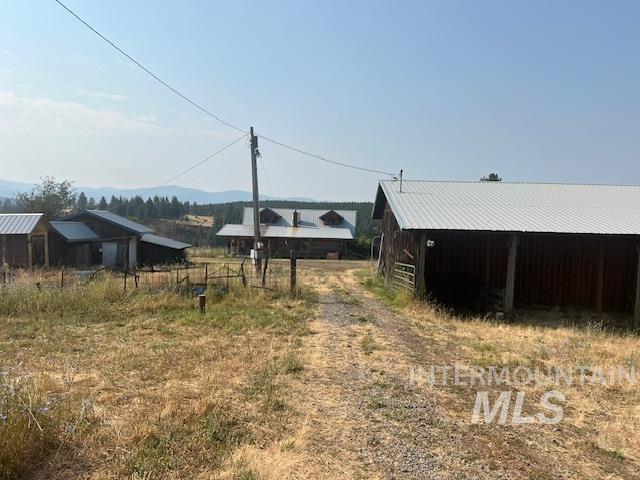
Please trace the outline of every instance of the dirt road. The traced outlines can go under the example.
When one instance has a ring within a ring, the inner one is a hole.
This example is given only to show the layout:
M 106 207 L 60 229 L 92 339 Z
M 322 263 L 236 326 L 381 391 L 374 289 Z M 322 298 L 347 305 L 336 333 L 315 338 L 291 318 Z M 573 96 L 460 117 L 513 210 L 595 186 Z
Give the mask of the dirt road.
M 514 478 L 576 478 L 571 466 L 556 456 L 554 450 L 540 445 L 543 439 L 565 439 L 576 433 L 559 430 L 547 431 L 525 427 L 471 425 L 470 420 L 474 395 L 465 395 L 468 408 L 463 415 L 453 415 L 447 404 L 461 393 L 429 386 L 410 386 L 409 369 L 417 366 L 450 364 L 457 360 L 447 345 L 436 344 L 414 324 L 394 313 L 360 285 L 352 270 L 334 271 L 323 269 L 314 279 L 319 297 L 318 315 L 311 327 L 313 332 L 307 339 L 303 350 L 307 352 L 305 372 L 293 389 L 297 408 L 306 415 L 296 440 L 303 453 L 296 475 L 302 478 L 479 479 Z M 637 471 L 615 466 L 619 472 L 608 478 L 635 478 Z

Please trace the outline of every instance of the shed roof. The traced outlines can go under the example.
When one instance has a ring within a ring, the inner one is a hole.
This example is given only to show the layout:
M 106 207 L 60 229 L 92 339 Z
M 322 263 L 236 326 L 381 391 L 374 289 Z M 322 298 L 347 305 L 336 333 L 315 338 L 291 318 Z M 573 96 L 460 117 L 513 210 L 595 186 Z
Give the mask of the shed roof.
M 401 229 L 491 231 L 600 234 L 640 235 L 640 186 L 487 182 L 403 181 L 401 193 L 399 181 L 380 181 L 373 210 L 373 218 L 381 219 L 387 201 Z
M 182 250 L 190 247 L 192 245 L 150 233 L 146 233 L 142 235 L 140 241 L 142 242 L 178 250 Z
M 266 225 L 262 224 L 260 228 L 262 238 L 294 238 L 327 239 L 338 239 L 349 240 L 354 239 L 352 231 L 348 228 L 338 228 L 329 226 L 313 227 L 292 227 L 273 225 Z M 222 237 L 253 237 L 254 233 L 253 229 L 253 225 L 226 224 L 215 234 Z
M 70 242 L 79 242 L 97 240 L 101 238 L 83 222 L 59 221 L 51 221 L 50 223 L 51 227 L 67 241 Z
M 19 214 L 0 214 L 0 234 L 5 235 L 12 235 L 31 234 L 39 222 L 43 217 L 43 213 L 23 213 Z
M 63 221 L 71 220 L 83 214 L 87 214 L 89 215 L 125 229 L 140 235 L 147 233 L 152 233 L 155 231 L 151 228 L 111 212 L 102 210 L 84 210 L 80 212 L 64 218 Z

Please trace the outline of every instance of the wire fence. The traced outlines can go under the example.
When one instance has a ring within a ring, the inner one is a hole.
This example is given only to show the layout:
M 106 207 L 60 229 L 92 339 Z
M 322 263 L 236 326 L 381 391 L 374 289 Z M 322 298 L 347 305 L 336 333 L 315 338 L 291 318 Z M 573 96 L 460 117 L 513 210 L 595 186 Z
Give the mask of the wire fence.
M 270 263 L 266 258 L 262 266 L 258 272 L 250 260 L 245 258 L 240 262 L 191 264 L 182 266 L 164 266 L 134 269 L 123 272 L 113 271 L 100 267 L 91 270 L 63 269 L 54 270 L 48 269 L 23 270 L 17 269 L 0 269 L 0 288 L 8 289 L 19 288 L 28 288 L 43 289 L 76 287 L 107 278 L 120 282 L 124 291 L 140 288 L 152 290 L 179 289 L 187 289 L 196 294 L 203 293 L 210 287 L 227 289 L 231 287 L 242 286 L 250 289 L 257 288 L 269 290 L 277 290 L 290 288 L 291 282 L 290 268 L 283 264 Z

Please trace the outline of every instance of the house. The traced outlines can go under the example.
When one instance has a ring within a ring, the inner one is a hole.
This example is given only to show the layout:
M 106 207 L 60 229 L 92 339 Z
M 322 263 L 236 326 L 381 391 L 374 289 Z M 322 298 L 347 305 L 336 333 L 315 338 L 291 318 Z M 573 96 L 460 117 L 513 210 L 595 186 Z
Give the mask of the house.
M 635 313 L 635 323 L 640 327 L 640 275 L 639 260 L 640 230 L 640 186 L 622 186 L 487 182 L 381 181 L 378 187 L 372 217 L 381 220 L 382 235 L 379 266 L 388 280 L 410 285 L 419 297 L 428 295 L 443 304 L 469 310 L 483 309 L 495 301 L 496 307 L 510 314 L 516 308 L 539 306 L 564 306 L 610 312 Z
M 7 264 L 11 266 L 20 267 L 49 266 L 48 231 L 46 220 L 42 213 L 29 213 L 27 214 L 0 214 L 0 265 Z
M 181 262 L 186 260 L 186 250 L 191 245 L 156 235 L 153 229 L 108 211 L 98 210 L 85 210 L 68 216 L 55 223 L 72 223 L 84 225 L 85 238 L 91 231 L 99 238 L 85 239 L 81 242 L 90 242 L 94 248 L 90 248 L 92 263 L 99 264 L 112 268 L 133 268 L 138 265 Z
M 260 213 L 260 231 L 265 250 L 272 257 L 287 257 L 293 249 L 299 258 L 311 258 L 344 257 L 347 253 L 348 242 L 355 238 L 356 211 L 349 210 L 288 209 L 282 208 L 261 208 Z M 217 236 L 227 239 L 227 252 L 237 255 L 247 255 L 253 247 L 254 226 L 253 221 L 253 207 L 244 207 L 242 224 L 226 224 L 217 232 Z

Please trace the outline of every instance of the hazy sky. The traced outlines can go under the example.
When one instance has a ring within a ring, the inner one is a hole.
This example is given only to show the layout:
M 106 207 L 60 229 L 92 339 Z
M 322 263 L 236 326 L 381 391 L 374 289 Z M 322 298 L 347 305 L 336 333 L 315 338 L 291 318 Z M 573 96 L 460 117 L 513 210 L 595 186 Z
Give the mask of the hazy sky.
M 387 171 L 405 170 L 408 179 L 474 179 L 495 170 L 506 180 L 626 183 L 640 182 L 640 2 L 604 1 L 443 1 L 439 2 L 357 1 L 110 1 L 66 0 L 66 4 L 159 75 L 228 121 L 333 159 Z M 207 156 L 239 135 L 198 111 L 157 84 L 75 20 L 52 0 L 0 0 L 0 179 L 33 181 L 46 174 L 73 179 L 83 186 L 152 187 Z M 340 200 L 373 200 L 378 175 L 337 168 L 262 142 L 261 193 Z M 249 150 L 242 142 L 174 183 L 213 191 L 250 188 Z

